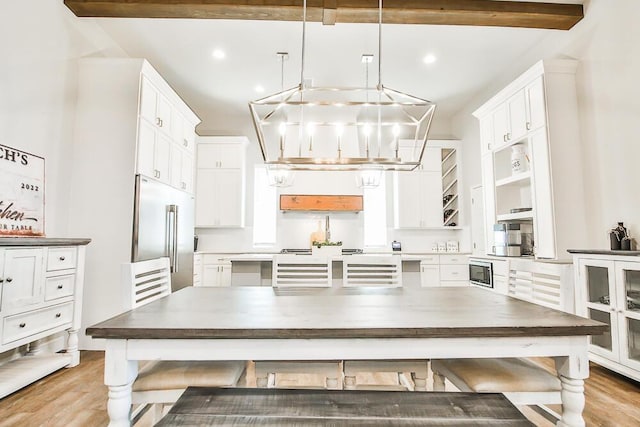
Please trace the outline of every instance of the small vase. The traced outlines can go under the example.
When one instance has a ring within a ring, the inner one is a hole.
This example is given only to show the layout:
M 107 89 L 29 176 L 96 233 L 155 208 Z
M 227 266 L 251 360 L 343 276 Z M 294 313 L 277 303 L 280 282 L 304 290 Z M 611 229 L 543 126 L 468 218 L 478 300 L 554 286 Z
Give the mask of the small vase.
M 620 243 L 621 249 L 622 250 L 630 251 L 631 249 L 631 239 L 627 237 L 626 237 L 622 239 Z
M 621 250 L 621 242 L 619 239 L 618 234 L 616 231 L 612 231 L 609 233 L 610 239 L 611 250 Z

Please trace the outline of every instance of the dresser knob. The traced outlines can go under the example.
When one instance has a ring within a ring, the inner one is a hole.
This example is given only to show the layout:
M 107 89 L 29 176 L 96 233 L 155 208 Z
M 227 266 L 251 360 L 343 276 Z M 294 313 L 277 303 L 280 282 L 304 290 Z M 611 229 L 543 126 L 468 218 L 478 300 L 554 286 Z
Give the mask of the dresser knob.
M 55 317 L 58 318 L 62 317 L 61 316 L 61 313 L 56 313 Z
M 9 278 L 6 278 L 6 280 L 8 283 L 12 282 L 13 279 L 11 277 L 7 277 Z
M 26 323 L 21 323 L 20 322 L 19 327 L 22 328 L 26 327 Z
M 57 285 L 57 289 L 63 289 L 63 285 L 62 284 L 58 284 L 60 285 Z
M 65 256 L 60 256 L 59 259 L 60 261 L 64 261 L 66 259 Z

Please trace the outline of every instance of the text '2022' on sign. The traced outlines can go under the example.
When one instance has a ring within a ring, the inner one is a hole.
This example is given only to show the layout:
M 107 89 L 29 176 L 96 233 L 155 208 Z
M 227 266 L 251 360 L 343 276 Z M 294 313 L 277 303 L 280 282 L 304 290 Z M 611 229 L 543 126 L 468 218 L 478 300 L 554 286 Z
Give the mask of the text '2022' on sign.
M 0 236 L 44 236 L 44 176 L 45 166 L 44 158 L 8 146 L 0 145 Z

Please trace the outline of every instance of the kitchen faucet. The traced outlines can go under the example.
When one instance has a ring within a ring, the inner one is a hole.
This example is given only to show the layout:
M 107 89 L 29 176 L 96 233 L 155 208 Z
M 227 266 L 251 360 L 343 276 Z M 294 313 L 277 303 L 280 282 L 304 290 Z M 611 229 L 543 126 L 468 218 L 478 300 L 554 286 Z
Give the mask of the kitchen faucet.
M 330 242 L 331 235 L 330 230 L 330 222 L 329 215 L 326 215 L 325 220 L 325 240 L 326 242 Z

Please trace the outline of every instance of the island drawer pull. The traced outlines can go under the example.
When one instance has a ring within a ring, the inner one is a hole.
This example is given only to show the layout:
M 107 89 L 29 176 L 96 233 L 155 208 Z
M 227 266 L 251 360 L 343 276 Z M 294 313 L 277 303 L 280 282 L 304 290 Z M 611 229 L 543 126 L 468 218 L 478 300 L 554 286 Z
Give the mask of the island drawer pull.
M 26 323 L 22 322 L 24 323 L 20 323 L 19 326 L 21 328 L 22 328 L 26 327 Z

